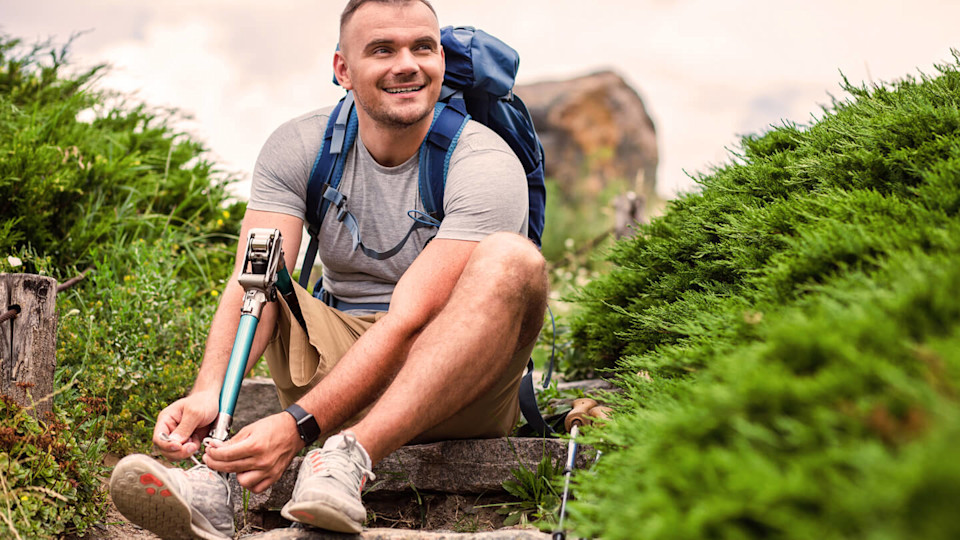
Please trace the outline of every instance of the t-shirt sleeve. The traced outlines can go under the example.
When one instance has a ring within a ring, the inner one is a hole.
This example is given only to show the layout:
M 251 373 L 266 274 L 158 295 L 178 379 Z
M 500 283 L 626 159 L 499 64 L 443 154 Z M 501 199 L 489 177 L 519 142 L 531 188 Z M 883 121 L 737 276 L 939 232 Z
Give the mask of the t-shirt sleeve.
M 307 184 L 322 137 L 322 129 L 326 124 L 327 112 L 316 111 L 284 123 L 272 133 L 263 146 L 257 159 L 252 176 L 251 190 L 248 208 L 255 210 L 278 212 L 301 218 L 305 217 Z
M 471 122 L 464 131 L 451 158 L 444 195 L 444 218 L 437 234 L 437 238 L 478 241 L 495 232 L 510 232 L 526 234 L 528 217 L 528 199 L 526 177 L 521 163 L 506 143 L 496 134 L 484 126 Z

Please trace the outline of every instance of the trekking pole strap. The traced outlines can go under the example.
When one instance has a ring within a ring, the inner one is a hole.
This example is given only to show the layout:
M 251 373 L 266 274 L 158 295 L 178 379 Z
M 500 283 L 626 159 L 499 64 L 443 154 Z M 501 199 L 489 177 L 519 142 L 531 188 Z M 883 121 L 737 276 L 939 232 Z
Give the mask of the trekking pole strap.
M 526 420 L 529 427 L 541 437 L 552 436 L 556 435 L 555 431 L 544 419 L 537 404 L 533 381 L 534 365 L 532 358 L 528 362 L 528 369 L 521 381 L 519 391 L 519 402 L 521 413 Z

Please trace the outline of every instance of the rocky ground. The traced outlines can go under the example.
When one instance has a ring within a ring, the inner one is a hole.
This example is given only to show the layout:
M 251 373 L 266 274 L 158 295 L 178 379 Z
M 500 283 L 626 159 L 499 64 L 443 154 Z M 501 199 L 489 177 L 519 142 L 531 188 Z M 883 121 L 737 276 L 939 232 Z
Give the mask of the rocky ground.
M 450 441 L 402 447 L 373 468 L 377 479 L 363 497 L 368 510 L 368 527 L 362 534 L 352 536 L 368 540 L 390 540 L 413 539 L 429 540 L 458 539 L 464 540 L 543 539 L 550 536 L 535 529 L 503 528 L 503 515 L 496 513 L 502 503 L 513 500 L 502 488 L 503 481 L 515 479 L 511 471 L 522 466 L 534 469 L 546 455 L 555 463 L 565 460 L 566 443 L 558 439 L 519 438 Z M 279 508 L 289 499 L 301 460 L 298 456 L 279 481 L 263 493 L 234 497 L 235 521 L 238 526 L 237 538 L 272 540 L 318 540 L 351 537 L 347 535 L 294 528 L 279 516 Z M 275 411 L 275 390 L 269 380 L 246 380 L 238 409 L 246 412 L 235 420 L 238 427 Z M 110 503 L 105 519 L 91 530 L 85 538 L 97 540 L 145 539 L 157 537 L 124 519 Z M 577 460 L 580 467 L 588 466 L 593 451 L 586 447 Z M 233 493 L 244 493 L 233 478 Z M 116 464 L 117 458 L 113 457 L 106 465 Z M 586 387 L 598 386 L 591 382 Z

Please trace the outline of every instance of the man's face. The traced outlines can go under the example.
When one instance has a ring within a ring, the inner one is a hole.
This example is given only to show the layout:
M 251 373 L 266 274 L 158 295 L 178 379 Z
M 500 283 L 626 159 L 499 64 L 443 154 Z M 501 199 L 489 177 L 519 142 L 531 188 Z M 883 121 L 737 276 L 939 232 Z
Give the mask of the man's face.
M 347 22 L 341 36 L 341 50 L 335 54 L 334 67 L 338 80 L 343 87 L 353 91 L 360 110 L 380 125 L 389 128 L 405 128 L 421 122 L 429 122 L 442 85 L 444 69 L 444 62 L 437 19 L 428 7 L 419 1 L 400 5 L 371 2 L 360 7 Z

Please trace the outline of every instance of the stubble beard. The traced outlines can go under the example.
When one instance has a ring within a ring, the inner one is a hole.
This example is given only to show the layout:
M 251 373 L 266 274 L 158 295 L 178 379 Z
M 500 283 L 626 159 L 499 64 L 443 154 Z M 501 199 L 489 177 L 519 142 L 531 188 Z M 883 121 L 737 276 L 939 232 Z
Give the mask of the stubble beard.
M 392 109 L 381 102 L 376 105 L 369 105 L 366 101 L 365 97 L 359 92 L 354 91 L 354 98 L 360 108 L 373 120 L 377 123 L 385 127 L 397 129 L 408 128 L 420 122 L 433 112 L 434 101 L 429 102 L 423 106 L 422 110 L 412 109 L 408 107 L 404 107 L 405 110 L 398 110 Z M 430 81 L 424 82 L 424 91 L 429 87 Z M 382 92 L 381 88 L 377 88 L 376 92 Z

